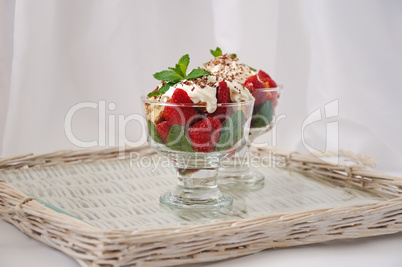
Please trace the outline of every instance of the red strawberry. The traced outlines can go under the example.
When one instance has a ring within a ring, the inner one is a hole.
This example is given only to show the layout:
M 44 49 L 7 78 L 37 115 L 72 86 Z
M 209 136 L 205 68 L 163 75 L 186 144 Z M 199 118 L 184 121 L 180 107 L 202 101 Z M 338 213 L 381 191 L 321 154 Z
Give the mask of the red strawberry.
M 260 70 L 258 73 L 258 77 L 262 80 L 266 88 L 276 88 L 277 86 L 277 85 L 273 79 L 266 73 L 264 71 Z M 274 108 L 277 106 L 279 95 L 277 91 L 273 91 L 268 93 L 268 100 L 271 101 Z
M 277 86 L 277 85 L 274 80 L 271 79 L 265 82 L 263 82 L 263 83 L 266 88 L 276 88 Z
M 217 91 L 217 99 L 218 103 L 231 103 L 230 92 L 230 90 L 227 85 L 226 81 L 222 81 L 218 83 L 220 84 L 219 85 Z
M 169 134 L 170 128 L 171 130 L 171 125 L 169 125 L 167 121 L 160 122 L 162 123 L 157 124 L 157 130 L 162 139 L 165 143 L 167 142 L 167 138 Z
M 277 85 L 267 73 L 261 70 L 258 73 L 258 77 L 257 79 L 257 76 L 257 75 L 251 76 L 245 81 L 245 86 L 249 88 L 252 94 L 255 99 L 255 102 L 254 106 L 257 107 L 261 104 L 262 104 L 269 100 L 272 102 L 274 107 L 276 106 L 277 102 L 277 92 L 268 92 L 265 90 L 259 90 L 257 89 L 264 88 L 273 88 L 277 87 Z M 262 83 L 258 80 L 259 77 L 260 80 L 264 83 Z
M 261 70 L 259 70 L 258 75 L 259 78 L 263 83 L 266 88 L 273 88 L 277 87 L 277 85 L 273 79 L 265 72 Z
M 257 89 L 265 88 L 264 84 L 261 83 L 258 78 L 257 75 L 254 75 L 247 78 L 244 84 L 250 91 L 255 99 L 254 107 L 268 100 L 266 93 L 264 90 L 259 90 Z
M 214 149 L 219 139 L 220 133 L 222 129 L 222 125 L 219 119 L 212 117 L 207 117 L 202 120 L 196 123 L 188 129 L 188 134 L 194 151 L 199 152 L 212 152 Z
M 170 106 L 166 106 L 164 110 L 164 117 L 169 124 L 170 125 L 178 124 L 183 125 L 190 124 L 195 121 L 198 116 L 198 113 L 195 107 L 186 107 Z M 178 104 L 194 104 L 190 97 L 188 96 L 187 92 L 183 90 L 178 88 L 174 92 L 171 99 L 167 102 Z
M 265 87 L 258 79 L 257 75 L 253 75 L 253 76 L 248 77 L 244 83 L 245 86 L 252 92 L 256 89 L 262 88 L 266 88 Z
M 230 89 L 228 87 L 226 82 L 225 81 L 221 81 L 218 86 L 216 95 L 217 99 L 217 103 L 231 103 L 230 93 Z M 225 118 L 229 117 L 231 112 L 230 107 L 218 107 L 215 112 L 214 112 L 208 115 L 210 116 L 218 118 L 221 122 L 222 123 L 227 119 Z
M 272 79 L 267 73 L 261 70 L 259 70 L 258 75 L 259 79 L 263 82 L 266 82 Z

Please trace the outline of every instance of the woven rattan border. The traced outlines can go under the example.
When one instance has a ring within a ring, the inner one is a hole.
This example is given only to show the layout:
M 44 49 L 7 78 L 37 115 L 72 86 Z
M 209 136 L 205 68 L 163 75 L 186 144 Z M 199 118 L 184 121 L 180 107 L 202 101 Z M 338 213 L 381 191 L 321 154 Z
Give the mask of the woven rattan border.
M 261 216 L 256 218 L 222 222 L 193 227 L 171 228 L 143 231 L 128 231 L 124 230 L 106 231 L 91 226 L 81 221 L 48 208 L 15 188 L 0 181 L 0 218 L 14 225 L 28 235 L 73 257 L 81 266 L 164 266 L 221 260 L 254 253 L 268 248 L 301 245 L 337 239 L 363 237 L 395 233 L 402 230 L 402 179 L 372 171 L 366 168 L 374 163 L 371 158 L 343 151 L 340 153 L 355 162 L 353 166 L 332 165 L 311 155 L 266 148 L 252 151 L 262 155 L 273 154 L 276 160 L 292 170 L 327 179 L 349 183 L 361 188 L 391 195 L 392 199 L 375 204 L 355 205 L 339 208 L 323 209 L 274 215 Z M 134 152 L 143 156 L 155 154 L 147 145 L 142 147 L 126 149 L 123 154 L 119 148 L 62 151 L 40 155 L 26 155 L 10 158 L 0 159 L 0 170 L 27 168 L 42 168 L 48 166 L 108 160 L 117 160 Z

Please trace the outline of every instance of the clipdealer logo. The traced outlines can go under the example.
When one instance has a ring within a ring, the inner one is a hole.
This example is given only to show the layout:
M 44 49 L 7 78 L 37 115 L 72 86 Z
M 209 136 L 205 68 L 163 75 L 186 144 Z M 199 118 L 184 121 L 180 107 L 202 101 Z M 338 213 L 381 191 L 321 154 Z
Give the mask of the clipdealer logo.
M 77 147 L 86 148 L 100 147 L 113 146 L 119 146 L 120 158 L 124 157 L 125 147 L 138 147 L 145 144 L 147 140 L 146 127 L 146 119 L 140 114 L 132 114 L 128 115 L 120 114 L 111 114 L 107 115 L 107 112 L 115 111 L 116 107 L 115 103 L 111 102 L 107 104 L 105 100 L 101 100 L 97 102 L 85 102 L 77 103 L 68 110 L 65 117 L 64 126 L 65 133 L 68 140 Z M 326 132 L 321 134 L 326 138 L 324 151 L 317 150 L 308 143 L 306 139 L 305 130 L 313 124 L 334 118 L 339 116 L 339 101 L 336 99 L 324 105 L 324 109 L 319 108 L 312 112 L 304 119 L 301 129 L 301 141 L 306 150 L 314 156 L 330 164 L 339 164 L 339 125 L 338 121 L 332 121 L 326 122 Z M 86 141 L 79 139 L 73 132 L 73 120 L 74 116 L 79 116 L 79 112 L 85 109 L 92 109 L 97 111 L 98 115 L 98 136 L 96 140 Z M 252 143 L 252 146 L 258 148 L 271 146 L 276 147 L 279 136 L 277 132 L 278 122 L 288 117 L 284 114 L 279 114 L 274 119 L 274 127 L 270 130 L 271 134 L 271 141 L 263 143 Z M 135 141 L 130 141 L 126 135 L 126 127 L 129 122 L 137 122 L 140 126 L 140 132 L 139 139 Z M 327 159 L 330 153 L 332 159 Z M 108 132 L 108 139 L 105 137 Z M 108 127 L 105 126 L 108 121 Z
M 120 114 L 110 114 L 106 116 L 107 111 L 114 111 L 116 108 L 116 104 L 112 102 L 107 105 L 105 100 L 101 100 L 97 103 L 93 102 L 84 102 L 78 103 L 71 107 L 66 114 L 64 122 L 64 129 L 66 136 L 71 143 L 81 148 L 106 147 L 106 141 L 109 146 L 119 146 L 120 156 L 124 151 L 126 146 L 133 147 L 138 147 L 146 143 L 147 139 L 145 129 L 145 118 L 140 114 L 132 114 L 128 115 Z M 75 136 L 73 132 L 73 119 L 74 115 L 79 116 L 78 112 L 84 109 L 93 109 L 98 111 L 98 136 L 97 140 L 88 141 L 84 141 Z M 126 135 L 126 127 L 129 122 L 138 122 L 141 126 L 139 130 L 141 131 L 140 138 L 135 141 L 130 141 Z M 108 129 L 106 129 L 106 121 L 108 121 Z M 108 141 L 106 138 L 106 132 L 108 132 Z M 117 139 L 116 136 L 116 128 L 117 130 Z
M 339 103 L 338 99 L 328 102 L 324 107 L 324 117 L 322 116 L 322 112 L 321 108 L 317 109 L 308 115 L 302 124 L 301 133 L 301 138 L 303 146 L 314 156 L 329 164 L 339 164 L 339 125 L 338 121 L 334 121 L 326 122 L 326 131 L 325 135 L 326 139 L 325 144 L 325 151 L 321 151 L 314 148 L 307 143 L 305 133 L 306 128 L 317 122 L 330 119 L 339 116 Z M 329 158 L 328 156 L 332 156 Z

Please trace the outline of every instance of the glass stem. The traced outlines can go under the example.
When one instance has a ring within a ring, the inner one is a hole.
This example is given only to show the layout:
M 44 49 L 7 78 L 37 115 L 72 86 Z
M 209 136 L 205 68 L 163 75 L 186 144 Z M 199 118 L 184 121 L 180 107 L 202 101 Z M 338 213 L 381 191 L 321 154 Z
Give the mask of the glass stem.
M 178 169 L 177 171 L 178 181 L 178 185 L 187 188 L 213 188 L 217 187 L 217 180 L 216 178 L 218 170 L 217 168 L 213 168 L 209 169 Z
M 222 194 L 218 187 L 217 180 L 218 167 L 215 168 L 201 169 L 183 169 L 181 168 L 177 169 L 178 185 L 170 192 L 160 197 L 160 202 L 172 208 L 179 208 L 206 209 L 227 207 L 232 204 L 232 198 Z
M 253 161 L 249 152 L 250 150 L 250 145 L 246 144 L 243 149 L 239 151 L 239 153 L 235 155 L 227 161 L 223 163 L 221 168 L 219 170 L 219 185 L 238 185 L 241 187 L 245 188 L 260 186 L 264 179 L 264 175 L 261 174 L 253 170 L 250 165 Z
M 249 151 L 250 145 L 246 144 L 239 152 L 232 157 L 226 162 L 223 165 L 220 169 L 220 173 L 229 171 L 233 171 L 248 172 L 250 168 L 249 165 L 250 156 Z
M 178 170 L 177 168 L 178 184 L 172 192 L 173 196 L 180 199 L 184 202 L 189 202 L 193 203 L 196 202 L 200 204 L 213 201 L 216 201 L 223 196 L 222 195 L 218 188 L 217 179 L 218 168 L 202 169 L 183 169 L 179 168 Z

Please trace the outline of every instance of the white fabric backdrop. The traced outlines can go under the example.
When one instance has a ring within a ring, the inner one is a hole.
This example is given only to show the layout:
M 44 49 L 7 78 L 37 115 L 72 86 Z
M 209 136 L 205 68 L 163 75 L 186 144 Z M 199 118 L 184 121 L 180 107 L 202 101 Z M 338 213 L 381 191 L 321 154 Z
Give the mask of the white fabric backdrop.
M 156 83 L 151 74 L 173 64 L 183 53 L 189 53 L 192 59 L 191 66 L 199 65 L 209 57 L 208 49 L 220 45 L 224 51 L 236 52 L 242 60 L 250 65 L 267 70 L 278 81 L 286 86 L 278 109 L 288 117 L 278 122 L 278 146 L 289 149 L 304 150 L 301 137 L 302 124 L 307 115 L 335 99 L 339 100 L 339 117 L 310 125 L 305 133 L 309 145 L 318 149 L 325 149 L 326 121 L 337 121 L 339 125 L 339 147 L 370 155 L 376 158 L 379 168 L 402 172 L 401 109 L 402 59 L 402 1 L 394 0 L 227 0 L 115 1 L 93 0 L 82 1 L 28 0 L 0 0 L 0 156 L 8 156 L 30 152 L 44 152 L 67 148 L 76 148 L 66 137 L 64 130 L 64 117 L 71 106 L 84 101 L 115 103 L 117 108 L 106 115 L 139 113 L 140 107 L 139 96 L 154 88 Z M 401 266 L 400 252 L 401 234 L 376 238 L 339 241 L 290 249 L 271 250 L 244 258 L 212 264 L 210 266 L 282 266 L 356 266 Z M 0 266 L 55 266 L 77 266 L 70 258 L 22 235 L 17 229 L 0 220 Z M 86 109 L 76 114 L 73 119 L 73 131 L 76 136 L 87 141 L 98 139 L 98 115 L 96 110 Z M 131 141 L 139 138 L 138 124 L 132 123 L 126 128 Z M 269 134 L 260 139 L 271 141 Z M 107 133 L 107 140 L 115 139 Z M 336 139 L 330 139 L 331 147 Z
M 267 70 L 279 82 L 285 85 L 285 91 L 281 99 L 279 112 L 288 117 L 278 123 L 278 146 L 302 151 L 301 124 L 308 114 L 334 100 L 339 99 L 339 117 L 332 119 L 339 122 L 339 147 L 374 156 L 380 168 L 401 169 L 402 156 L 401 121 L 402 110 L 400 106 L 402 77 L 402 2 L 389 0 L 318 1 L 312 0 L 193 1 L 184 0 L 158 1 L 104 1 L 2 0 L 1 74 L 0 109 L 0 150 L 3 157 L 29 152 L 44 152 L 66 148 L 76 148 L 67 138 L 64 131 L 64 118 L 70 107 L 83 101 L 115 103 L 117 108 L 106 115 L 141 113 L 139 97 L 157 85 L 151 74 L 173 64 L 184 53 L 190 53 L 192 68 L 210 58 L 209 49 L 218 45 L 225 51 L 237 53 L 241 60 L 252 66 Z M 78 112 L 73 118 L 73 133 L 84 141 L 98 140 L 98 110 L 86 109 Z M 325 149 L 325 121 L 309 126 L 305 133 L 308 144 L 317 149 Z M 126 129 L 129 140 L 139 139 L 138 123 L 130 122 Z M 117 136 L 106 134 L 106 145 L 112 145 Z M 269 134 L 261 139 L 270 140 Z

